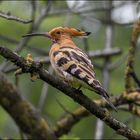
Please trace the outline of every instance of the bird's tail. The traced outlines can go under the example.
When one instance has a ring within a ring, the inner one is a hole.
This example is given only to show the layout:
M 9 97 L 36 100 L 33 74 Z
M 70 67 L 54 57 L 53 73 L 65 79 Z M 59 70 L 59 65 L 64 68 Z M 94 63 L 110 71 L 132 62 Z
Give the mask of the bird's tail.
M 98 95 L 99 93 L 102 97 L 103 95 L 103 97 L 110 106 L 110 107 L 116 111 L 117 113 L 117 109 L 116 108 L 112 103 L 109 98 L 110 98 L 110 97 L 107 92 L 106 92 L 104 88 L 100 87 L 98 90 Z

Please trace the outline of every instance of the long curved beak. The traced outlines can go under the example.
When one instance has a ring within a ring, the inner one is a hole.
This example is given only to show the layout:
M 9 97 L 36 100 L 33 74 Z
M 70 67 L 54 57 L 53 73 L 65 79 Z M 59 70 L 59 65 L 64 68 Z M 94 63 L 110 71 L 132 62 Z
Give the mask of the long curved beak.
M 49 33 L 47 32 L 43 32 L 41 33 L 31 33 L 21 36 L 24 37 L 36 36 L 40 36 L 49 37 L 47 38 L 52 39 Z

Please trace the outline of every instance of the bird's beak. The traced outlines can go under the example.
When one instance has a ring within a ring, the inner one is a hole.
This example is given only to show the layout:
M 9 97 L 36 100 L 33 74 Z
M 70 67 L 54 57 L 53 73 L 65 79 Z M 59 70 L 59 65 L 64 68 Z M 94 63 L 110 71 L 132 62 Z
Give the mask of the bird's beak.
M 52 38 L 48 32 L 44 32 L 42 33 L 31 33 L 21 36 L 24 37 L 37 36 L 42 36 L 50 38 L 48 39 L 52 39 Z

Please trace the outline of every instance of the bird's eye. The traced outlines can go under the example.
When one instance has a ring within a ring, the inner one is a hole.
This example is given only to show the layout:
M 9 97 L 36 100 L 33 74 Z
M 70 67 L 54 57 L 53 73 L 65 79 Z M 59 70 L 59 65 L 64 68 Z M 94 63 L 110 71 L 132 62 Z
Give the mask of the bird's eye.
M 60 34 L 60 31 L 57 31 L 56 34 Z

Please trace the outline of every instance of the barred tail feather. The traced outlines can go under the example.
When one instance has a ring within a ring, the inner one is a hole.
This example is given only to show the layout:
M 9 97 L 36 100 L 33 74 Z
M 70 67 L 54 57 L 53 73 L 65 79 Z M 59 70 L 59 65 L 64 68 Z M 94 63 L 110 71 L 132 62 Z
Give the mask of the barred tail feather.
M 105 90 L 105 88 L 104 90 L 101 86 L 98 90 L 98 95 L 99 93 L 102 97 L 103 95 L 103 97 L 110 106 L 110 107 L 116 111 L 117 113 L 117 109 L 116 108 L 112 103 L 109 98 L 110 98 L 108 94 Z

